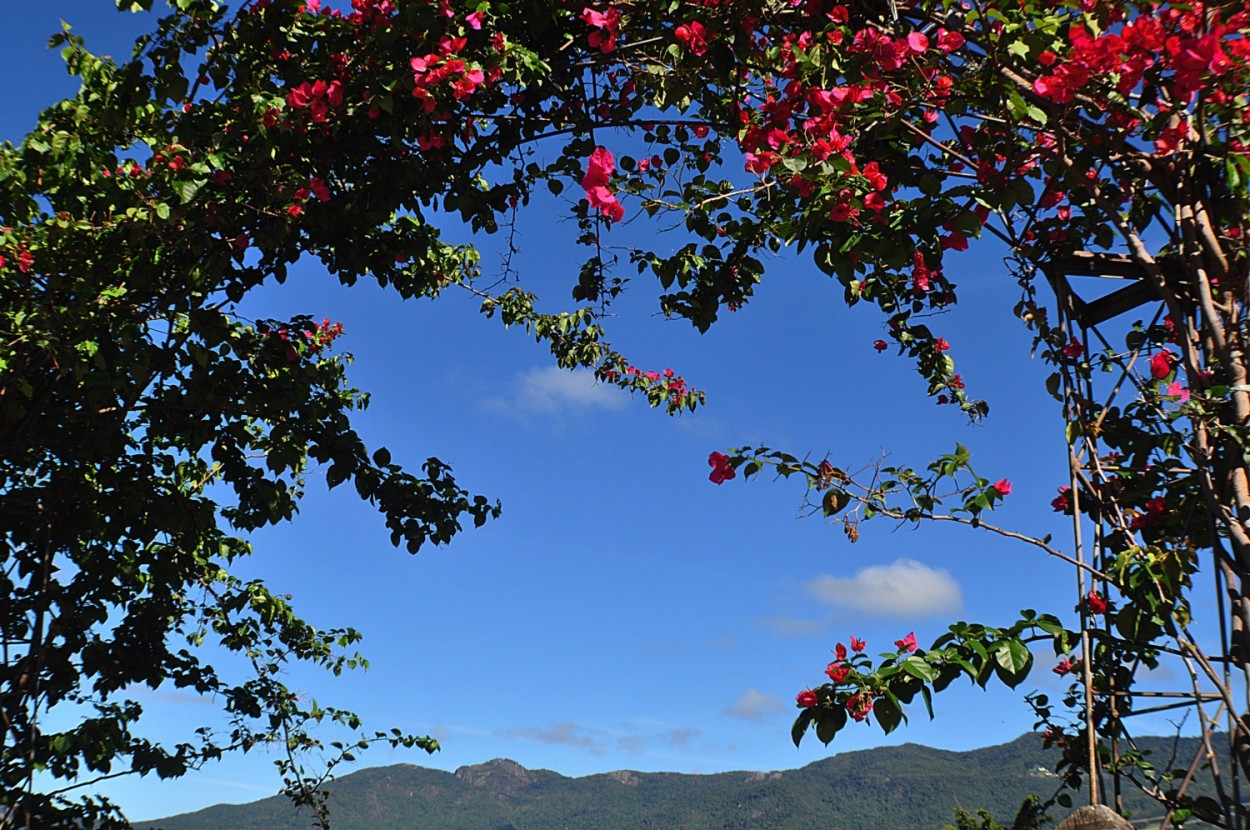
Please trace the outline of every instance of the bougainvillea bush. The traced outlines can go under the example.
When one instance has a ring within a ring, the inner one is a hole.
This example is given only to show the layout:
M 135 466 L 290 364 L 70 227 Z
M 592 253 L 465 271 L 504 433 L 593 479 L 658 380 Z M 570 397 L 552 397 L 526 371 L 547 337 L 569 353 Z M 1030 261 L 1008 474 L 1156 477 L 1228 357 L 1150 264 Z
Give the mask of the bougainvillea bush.
M 347 284 L 371 279 L 407 298 L 475 291 L 485 314 L 548 343 L 558 366 L 580 367 L 671 412 L 695 408 L 703 396 L 674 371 L 636 366 L 609 346 L 604 321 L 624 288 L 658 283 L 659 309 L 706 331 L 722 313 L 748 305 L 769 254 L 793 245 L 844 286 L 847 303 L 878 306 L 894 348 L 914 362 L 934 401 L 982 418 L 989 406 L 966 386 L 932 317 L 958 299 L 947 268 L 987 233 L 1008 243 L 1023 297 L 1018 312 L 1057 371 L 1054 387 L 1069 409 L 1074 453 L 1093 439 L 1111 448 L 1098 475 L 1069 481 L 1060 507 L 1108 528 L 1086 570 L 1091 592 L 1081 607 L 1109 623 L 1101 630 L 1069 633 L 1045 613 L 999 628 L 963 626 L 923 650 L 912 635 L 875 664 L 857 647 L 829 668 L 829 682 L 801 694 L 796 741 L 811 727 L 827 741 L 851 718 L 894 727 L 908 702 L 965 675 L 1019 684 L 1030 670 L 1029 638 L 1045 635 L 1083 663 L 1082 685 L 1092 690 L 1169 650 L 1201 662 L 1187 636 L 1189 579 L 1203 557 L 1224 575 L 1230 629 L 1241 631 L 1241 584 L 1250 560 L 1242 310 L 1246 285 L 1246 7 L 1141 3 L 722 0 L 618 3 L 464 0 L 244 0 L 178 0 L 125 64 L 94 57 L 69 33 L 57 38 L 82 92 L 47 110 L 21 146 L 0 149 L 0 315 L 0 519 L 4 524 L 1 827 L 74 827 L 125 823 L 91 784 L 115 773 L 175 776 L 223 753 L 276 742 L 296 801 L 318 804 L 322 773 L 302 767 L 298 750 L 318 747 L 317 721 L 360 727 L 352 713 L 307 705 L 282 683 L 282 665 L 300 659 L 337 671 L 357 665 L 354 630 L 317 632 L 265 584 L 233 578 L 230 565 L 251 553 L 247 531 L 291 518 L 311 466 L 378 507 L 395 543 L 413 551 L 495 516 L 499 506 L 462 488 L 438 458 L 408 472 L 355 435 L 350 415 L 365 399 L 348 384 L 333 319 L 247 320 L 235 304 L 306 256 Z M 977 525 L 1011 487 L 976 477 L 962 448 L 921 471 L 896 467 L 867 482 L 775 450 L 750 448 L 712 456 L 713 481 L 762 470 L 804 474 L 822 510 L 855 537 L 862 518 L 935 519 L 954 493 L 953 519 Z M 559 291 L 537 298 L 522 275 L 504 292 L 481 288 L 475 248 L 441 239 L 450 221 L 483 236 L 507 227 L 529 206 L 551 207 L 549 193 L 565 197 L 587 256 Z M 1047 305 L 1060 262 L 1114 253 L 1167 308 L 1124 346 L 1091 342 L 1065 305 Z M 139 708 L 125 693 L 135 685 L 192 689 L 223 705 L 232 727 L 163 746 L 138 737 Z M 1099 410 L 1090 378 L 1123 364 L 1131 404 Z M 1121 722 L 1074 693 L 1086 734 L 1116 735 Z M 242 677 L 213 669 L 202 644 L 239 652 L 252 669 Z M 671 230 L 620 254 L 620 224 L 635 221 Z M 69 705 L 86 714 L 70 729 L 44 731 L 48 711 Z M 359 740 L 432 747 L 430 738 L 366 731 Z M 1224 677 L 1226 714 L 1243 712 Z M 1092 766 L 1073 752 L 1073 775 Z M 1057 543 L 1032 542 L 1072 561 Z

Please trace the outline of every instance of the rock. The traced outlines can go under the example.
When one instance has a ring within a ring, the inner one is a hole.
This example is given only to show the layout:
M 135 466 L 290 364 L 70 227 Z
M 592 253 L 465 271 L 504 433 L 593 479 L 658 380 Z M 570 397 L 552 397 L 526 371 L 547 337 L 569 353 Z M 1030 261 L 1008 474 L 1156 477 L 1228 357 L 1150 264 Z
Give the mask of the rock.
M 529 771 L 514 761 L 507 759 L 494 759 L 482 764 L 459 767 L 455 773 L 456 777 L 476 787 L 486 788 L 497 792 L 514 793 L 530 785 L 533 781 Z

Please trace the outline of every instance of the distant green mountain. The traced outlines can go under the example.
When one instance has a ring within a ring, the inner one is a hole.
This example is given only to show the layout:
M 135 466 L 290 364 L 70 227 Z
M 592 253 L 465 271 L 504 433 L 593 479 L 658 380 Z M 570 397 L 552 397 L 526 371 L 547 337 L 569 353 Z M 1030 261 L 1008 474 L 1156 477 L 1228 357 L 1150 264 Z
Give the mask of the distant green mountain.
M 573 779 L 548 770 L 528 770 L 504 758 L 458 769 L 454 774 L 407 764 L 361 770 L 333 782 L 330 802 L 335 830 L 894 830 L 939 830 L 952 821 L 955 808 L 988 808 L 1003 824 L 1009 824 L 1021 801 L 1032 792 L 1050 797 L 1059 783 L 1053 774 L 1054 752 L 1043 752 L 1038 736 L 1029 734 L 1007 744 L 960 753 L 911 744 L 838 754 L 796 770 L 695 775 L 622 771 Z M 306 830 L 313 826 L 308 812 L 298 813 L 285 798 L 275 797 L 244 805 L 223 805 L 136 826 L 145 830 Z M 1141 741 L 1161 768 L 1168 762 L 1173 741 L 1160 738 Z M 1139 796 L 1127 801 L 1143 815 L 1157 815 L 1161 811 Z M 1195 739 L 1184 739 L 1177 759 L 1192 758 L 1197 746 Z

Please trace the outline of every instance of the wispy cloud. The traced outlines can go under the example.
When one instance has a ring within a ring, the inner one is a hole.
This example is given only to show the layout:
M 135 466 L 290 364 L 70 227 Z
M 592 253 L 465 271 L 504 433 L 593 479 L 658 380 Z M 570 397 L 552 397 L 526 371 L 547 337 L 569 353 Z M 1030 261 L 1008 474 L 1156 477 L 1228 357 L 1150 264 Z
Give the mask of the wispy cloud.
M 850 578 L 823 575 L 808 583 L 807 591 L 820 600 L 841 609 L 887 617 L 914 617 L 959 612 L 963 609 L 961 588 L 948 571 L 935 569 L 913 560 L 902 559 L 890 564 L 864 568 Z
M 598 383 L 590 372 L 582 370 L 571 371 L 549 366 L 526 370 L 508 387 L 503 397 L 492 398 L 484 403 L 487 408 L 505 412 L 509 411 L 532 415 L 537 414 L 546 415 L 573 411 L 599 409 L 616 410 L 628 405 L 628 395 L 614 388 Z
M 760 720 L 774 713 L 784 711 L 785 705 L 777 698 L 765 694 L 751 687 L 736 701 L 725 710 L 725 714 L 734 717 L 747 720 Z
M 662 741 L 673 748 L 685 748 L 702 735 L 702 731 L 695 728 L 674 728 L 665 733 L 661 737 Z
M 758 619 L 757 625 L 781 635 L 791 637 L 817 636 L 824 634 L 830 624 L 829 617 L 813 618 L 806 618 L 781 616 Z
M 560 722 L 548 728 L 534 727 L 513 728 L 501 730 L 497 733 L 502 737 L 529 740 L 547 744 L 571 746 L 585 749 L 595 754 L 601 754 L 604 750 L 600 742 L 576 725 L 568 722 Z

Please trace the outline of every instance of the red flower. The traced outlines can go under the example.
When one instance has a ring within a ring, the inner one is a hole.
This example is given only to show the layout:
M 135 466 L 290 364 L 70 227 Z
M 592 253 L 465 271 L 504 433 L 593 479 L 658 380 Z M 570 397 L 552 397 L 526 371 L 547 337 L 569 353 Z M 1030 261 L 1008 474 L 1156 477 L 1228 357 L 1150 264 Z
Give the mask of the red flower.
M 876 351 L 881 352 L 885 350 L 888 346 L 887 342 L 883 340 L 879 339 L 874 341 L 873 346 Z
M 1084 347 L 1080 340 L 1073 338 L 1069 344 L 1062 349 L 1062 354 L 1066 357 L 1072 359 L 1079 358 L 1084 352 Z
M 25 248 L 18 249 L 18 268 L 21 273 L 28 273 L 34 264 L 34 256 Z
M 588 160 L 586 172 L 581 183 L 586 192 L 587 198 L 592 207 L 598 208 L 600 213 L 614 221 L 618 221 L 623 218 L 624 209 L 608 187 L 611 176 L 615 169 L 615 160 L 611 152 L 603 147 L 597 147 Z
M 965 43 L 965 39 L 959 32 L 951 32 L 944 29 L 939 29 L 937 33 L 937 45 L 940 50 L 947 53 L 955 51 L 962 47 Z
M 839 662 L 833 662 L 828 665 L 825 672 L 832 682 L 837 683 L 844 681 L 849 674 L 850 668 Z
M 829 216 L 831 220 L 837 222 L 846 222 L 858 216 L 860 211 L 847 202 L 843 201 L 839 201 L 832 206 Z
M 614 9 L 610 9 L 606 12 L 599 12 L 588 7 L 581 12 L 581 19 L 591 26 L 599 29 L 600 31 L 591 32 L 588 37 L 588 45 L 592 48 L 598 49 L 605 54 L 613 52 L 615 48 L 619 22 L 621 16 L 620 12 Z
M 1067 485 L 1059 487 L 1059 494 L 1051 503 L 1053 509 L 1057 512 L 1062 512 L 1066 513 L 1072 510 L 1072 505 L 1070 493 L 1071 487 Z
M 1057 675 L 1062 676 L 1070 672 L 1073 668 L 1080 664 L 1072 662 L 1069 658 L 1065 657 L 1051 670 Z
M 913 652 L 917 650 L 917 641 L 914 632 L 910 632 L 907 636 L 900 640 L 894 642 L 896 648 L 910 652 Z
M 690 23 L 677 26 L 674 32 L 675 37 L 687 47 L 695 56 L 702 56 L 707 52 L 708 46 L 705 27 L 697 21 L 691 21 Z
M 847 649 L 845 645 L 839 642 L 837 644 L 834 652 L 836 660 L 841 661 L 846 659 L 847 653 Z
M 708 458 L 708 463 L 713 469 L 709 477 L 712 482 L 719 485 L 726 481 L 736 477 L 736 472 L 731 465 L 730 458 L 727 456 L 718 452 L 711 452 Z
M 1175 355 L 1170 351 L 1165 349 L 1156 353 L 1151 357 L 1150 364 L 1150 369 L 1151 377 L 1155 379 L 1162 379 L 1167 377 L 1172 371 L 1177 359 Z
M 808 689 L 800 692 L 796 697 L 796 703 L 803 708 L 814 708 L 819 702 L 818 697 L 814 691 Z
M 1102 615 L 1107 613 L 1108 607 L 1107 601 L 1103 598 L 1095 591 L 1091 590 L 1087 596 L 1087 606 L 1091 614 L 1098 615 Z
M 1136 530 L 1155 524 L 1162 519 L 1166 511 L 1166 504 L 1162 496 L 1157 496 L 1148 500 L 1145 504 L 1145 512 L 1134 515 L 1129 528 Z
M 867 642 L 853 636 L 850 639 L 850 647 L 855 653 L 863 652 L 866 648 Z
M 1004 479 L 997 482 L 993 485 L 993 488 L 998 495 L 1004 498 L 1012 493 L 1012 486 L 1010 480 Z
M 871 695 L 862 692 L 851 696 L 846 700 L 845 705 L 849 713 L 854 720 L 858 722 L 862 722 L 868 717 L 872 710 L 873 702 Z
M 330 192 L 324 180 L 319 177 L 314 176 L 310 181 L 309 188 L 314 196 L 321 202 L 328 202 L 331 198 Z
M 888 185 L 888 177 L 879 171 L 879 167 L 877 161 L 872 161 L 865 164 L 862 174 L 868 181 L 870 185 L 875 191 L 884 191 Z

